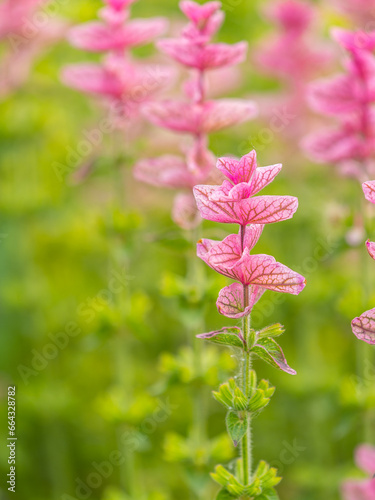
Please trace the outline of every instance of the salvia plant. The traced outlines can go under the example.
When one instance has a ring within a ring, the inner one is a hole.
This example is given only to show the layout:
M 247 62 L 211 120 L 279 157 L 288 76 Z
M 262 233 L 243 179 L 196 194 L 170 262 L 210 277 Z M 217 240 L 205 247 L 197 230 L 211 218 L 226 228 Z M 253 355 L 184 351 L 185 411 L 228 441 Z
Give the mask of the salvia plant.
M 43 52 L 48 50 L 52 45 L 62 39 L 67 29 L 67 24 L 55 14 L 45 22 L 36 22 L 40 19 L 39 15 L 43 18 L 49 17 L 47 13 L 43 12 L 43 8 L 47 8 L 48 1 L 44 0 L 6 0 L 0 3 L 0 43 L 1 49 L 0 72 L 0 98 L 4 98 L 21 86 L 26 82 L 35 61 Z
M 111 122 L 107 127 L 111 128 L 122 127 L 138 116 L 142 105 L 150 99 L 160 87 L 170 83 L 172 75 L 168 68 L 137 62 L 131 56 L 132 49 L 149 43 L 167 30 L 167 21 L 163 18 L 155 18 L 130 20 L 130 6 L 137 0 L 104 0 L 105 5 L 99 12 L 100 20 L 88 22 L 71 29 L 68 34 L 68 39 L 73 46 L 91 52 L 103 54 L 103 60 L 99 63 L 79 63 L 66 66 L 62 74 L 62 78 L 65 84 L 85 93 L 101 97 L 110 113 L 109 118 Z
M 217 498 L 221 500 L 240 499 L 277 499 L 275 488 L 280 480 L 275 469 L 270 467 L 263 460 L 254 470 L 252 464 L 251 420 L 268 405 L 275 389 L 265 380 L 258 381 L 255 371 L 251 369 L 253 357 L 257 357 L 289 374 L 297 373 L 288 365 L 281 348 L 275 339 L 285 331 L 281 324 L 276 324 L 257 331 L 251 327 L 251 310 L 266 290 L 298 295 L 306 285 L 304 277 L 278 262 L 272 256 L 251 253 L 262 233 L 264 225 L 290 219 L 298 208 L 298 199 L 291 196 L 254 196 L 272 181 L 281 170 L 280 164 L 257 168 L 256 152 L 252 151 L 239 160 L 229 157 L 219 158 L 216 167 L 226 178 L 220 186 L 208 185 L 197 185 L 193 190 L 201 217 L 216 222 L 236 224 L 240 227 L 238 234 L 231 234 L 222 241 L 203 239 L 198 242 L 197 255 L 215 271 L 236 281 L 220 291 L 217 303 L 219 312 L 229 318 L 242 318 L 242 327 L 225 327 L 220 330 L 197 335 L 201 339 L 233 348 L 237 352 L 240 363 L 238 376 L 221 385 L 213 397 L 227 409 L 226 426 L 234 445 L 241 445 L 241 457 L 237 462 L 236 472 L 232 473 L 219 464 L 211 477 L 222 487 Z
M 318 160 L 336 165 L 341 173 L 355 178 L 360 181 L 365 181 L 362 185 L 365 196 L 368 201 L 375 203 L 375 181 L 367 181 L 373 175 L 375 166 L 374 159 L 375 149 L 373 119 L 373 106 L 375 99 L 372 82 L 375 76 L 375 57 L 373 53 L 375 46 L 375 32 L 366 33 L 362 31 L 353 32 L 340 29 L 333 29 L 333 36 L 345 50 L 348 56 L 345 62 L 346 73 L 316 82 L 311 85 L 309 98 L 312 107 L 317 111 L 326 115 L 339 117 L 339 123 L 338 127 L 313 134 L 305 139 L 304 146 L 311 156 Z M 370 343 L 375 343 L 375 310 L 371 309 L 352 321 L 353 332 L 360 339 Z M 375 258 L 375 245 L 368 240 L 366 244 L 371 257 Z
M 364 341 L 369 344 L 375 344 L 375 308 L 374 308 L 363 313 L 352 321 L 352 329 L 357 338 Z M 375 205 L 375 181 L 367 181 L 362 184 L 363 191 L 366 199 Z M 369 255 L 375 260 L 375 243 L 367 239 L 366 244 Z
M 355 460 L 358 467 L 359 468 L 368 475 L 368 478 L 361 480 L 347 480 L 343 483 L 342 488 L 343 500 L 373 500 L 375 497 L 375 480 L 374 476 L 375 464 L 375 447 L 365 444 L 358 447 L 355 454 Z
M 314 29 L 314 21 L 316 17 L 316 7 L 308 2 L 300 0 L 282 0 L 274 3 L 266 4 L 264 11 L 268 21 L 275 27 L 275 33 L 261 41 L 254 55 L 255 62 L 262 72 L 279 80 L 284 87 L 283 96 L 277 95 L 276 99 L 277 103 L 287 106 L 288 113 L 295 116 L 292 129 L 295 133 L 301 133 L 304 129 L 297 117 L 301 117 L 306 109 L 306 83 L 321 73 L 331 60 L 331 52 L 320 43 Z
M 328 117 L 335 117 L 338 122 L 336 126 L 322 131 L 315 132 L 303 140 L 303 145 L 308 154 L 317 161 L 335 165 L 341 174 L 364 181 L 372 178 L 374 173 L 374 155 L 375 151 L 374 132 L 371 109 L 375 100 L 372 84 L 374 77 L 375 57 L 372 53 L 375 47 L 375 33 L 371 32 L 367 33 L 361 31 L 353 32 L 336 28 L 331 31 L 333 37 L 345 51 L 346 57 L 344 62 L 345 72 L 336 76 L 320 80 L 311 84 L 309 92 L 309 101 L 313 110 Z
M 137 179 L 152 185 L 181 190 L 176 197 L 173 210 L 173 220 L 184 229 L 192 229 L 198 225 L 201 219 L 197 213 L 192 192 L 193 186 L 208 179 L 214 167 L 214 158 L 208 147 L 208 135 L 251 119 L 256 115 L 256 107 L 253 101 L 238 99 L 226 99 L 214 100 L 208 98 L 208 72 L 222 68 L 226 68 L 245 61 L 247 52 L 247 42 L 241 42 L 231 45 L 223 43 L 213 43 L 212 39 L 222 25 L 224 17 L 220 2 L 214 1 L 201 5 L 189 0 L 180 1 L 180 8 L 189 21 L 178 38 L 161 40 L 157 44 L 158 48 L 181 65 L 190 71 L 190 79 L 184 84 L 185 99 L 154 101 L 144 107 L 146 117 L 156 126 L 179 133 L 187 134 L 192 137 L 192 142 L 184 148 L 184 156 L 168 155 L 155 158 L 141 160 L 135 167 L 135 175 Z

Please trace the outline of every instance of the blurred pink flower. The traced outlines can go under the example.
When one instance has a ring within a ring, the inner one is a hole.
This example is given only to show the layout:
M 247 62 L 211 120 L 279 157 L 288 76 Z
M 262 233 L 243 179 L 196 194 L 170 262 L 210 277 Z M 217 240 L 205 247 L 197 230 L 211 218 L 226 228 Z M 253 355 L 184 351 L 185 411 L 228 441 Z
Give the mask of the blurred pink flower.
M 208 101 L 200 103 L 192 103 L 181 101 L 164 101 L 154 102 L 144 108 L 145 115 L 152 123 L 160 127 L 179 132 L 188 133 L 196 135 L 201 134 L 209 134 L 249 120 L 256 115 L 256 108 L 254 102 L 235 99 L 222 99 L 224 100 Z
M 72 45 L 89 51 L 106 53 L 101 63 L 83 63 L 66 66 L 62 72 L 62 81 L 67 85 L 75 89 L 104 98 L 111 114 L 110 118 L 116 128 L 122 128 L 131 119 L 138 117 L 141 109 L 161 88 L 168 88 L 173 81 L 175 73 L 172 69 L 156 65 L 135 63 L 131 58 L 129 52 L 131 48 L 148 43 L 165 31 L 168 25 L 164 18 L 129 20 L 130 14 L 129 9 L 134 0 L 106 0 L 106 6 L 98 12 L 103 21 L 91 22 L 72 28 L 69 33 L 68 38 Z
M 139 161 L 135 167 L 135 177 L 150 184 L 178 188 L 184 187 L 190 189 L 196 184 L 207 180 L 213 167 L 211 155 L 207 149 L 207 135 L 254 118 L 257 112 L 255 104 L 251 101 L 235 99 L 208 100 L 207 71 L 215 69 L 217 74 L 220 69 L 244 61 L 248 46 L 244 41 L 233 45 L 218 43 L 211 43 L 211 37 L 219 30 L 224 18 L 220 2 L 209 2 L 203 5 L 189 0 L 185 0 L 179 3 L 182 11 L 190 21 L 178 38 L 162 40 L 157 44 L 160 50 L 190 70 L 193 76 L 183 85 L 187 100 L 165 100 L 148 104 L 143 108 L 145 116 L 155 125 L 174 132 L 190 134 L 193 138 L 193 147 L 189 150 L 199 154 L 200 160 L 191 162 L 191 158 L 182 159 L 169 155 L 156 159 Z M 174 219 L 182 227 L 191 227 L 192 221 L 198 224 L 200 219 L 199 214 L 194 217 L 189 217 L 185 225 L 182 221 L 182 214 L 191 212 L 191 194 L 187 196 L 179 196 L 174 209 Z M 186 211 L 182 208 L 186 200 Z
M 337 8 L 349 16 L 349 20 L 356 24 L 360 24 L 363 29 L 367 30 L 367 27 L 372 23 L 372 19 L 374 15 L 375 11 L 375 0 L 331 0 Z
M 332 60 L 332 53 L 330 49 L 320 42 L 313 28 L 313 22 L 316 16 L 316 8 L 312 3 L 301 0 L 281 0 L 265 7 L 265 14 L 270 22 L 276 26 L 276 34 L 266 37 L 260 43 L 254 54 L 254 61 L 257 67 L 265 74 L 280 80 L 284 88 L 276 94 L 270 94 L 261 109 L 264 116 L 269 120 L 274 116 L 275 110 L 286 111 L 291 118 L 280 131 L 293 136 L 299 136 L 306 126 L 305 121 L 308 115 L 308 109 L 306 103 L 306 86 L 311 79 L 322 73 Z
M 375 97 L 374 85 L 375 79 L 375 58 L 372 52 L 375 47 L 375 33 L 353 32 L 340 29 L 334 29 L 331 34 L 345 50 L 348 57 L 344 64 L 347 73 L 315 82 L 310 86 L 309 95 L 310 106 L 316 111 L 324 115 L 335 116 L 339 121 L 339 126 L 312 134 L 304 139 L 303 146 L 306 152 L 316 161 L 336 164 L 342 174 L 349 175 L 361 179 L 365 179 L 373 173 L 374 165 L 373 159 L 375 150 L 375 117 L 372 107 Z
M 167 25 L 166 21 L 162 18 L 146 19 L 130 21 L 123 24 L 108 23 L 109 17 L 107 16 L 106 23 L 98 22 L 92 22 L 72 28 L 68 35 L 68 39 L 72 45 L 80 49 L 97 52 L 120 51 L 148 43 L 165 32 Z M 119 15 L 116 11 L 115 19 Z
M 305 1 L 297 0 L 282 0 L 266 10 L 268 17 L 278 25 L 279 33 L 272 39 L 266 42 L 257 50 L 256 60 L 259 65 L 266 73 L 286 80 L 293 86 L 310 78 L 325 65 L 330 61 L 331 55 L 325 50 L 317 48 L 317 43 L 312 44 L 307 37 L 309 33 L 315 14 L 314 7 Z
M 147 103 L 160 89 L 168 87 L 174 76 L 171 68 L 155 65 L 138 64 L 118 55 L 107 55 L 101 64 L 89 63 L 79 63 L 66 66 L 62 72 L 61 79 L 66 85 L 86 93 L 106 97 L 108 101 L 124 118 L 137 116 L 141 107 Z
M 6 37 L 8 35 L 17 34 L 21 32 L 25 25 L 27 18 L 36 11 L 38 7 L 46 3 L 46 0 L 6 0 L 0 4 L 0 38 Z
M 47 2 L 43 0 L 6 0 L 0 4 L 0 39 L 4 44 L 0 66 L 0 98 L 3 98 L 25 83 L 28 78 L 35 60 L 55 43 L 64 37 L 68 27 L 66 23 L 54 15 L 52 19 L 47 19 L 47 13 L 39 12 Z M 40 18 L 46 18 L 43 22 L 39 21 Z
M 355 456 L 357 466 L 369 475 L 370 479 L 360 480 L 349 480 L 344 482 L 342 487 L 343 499 L 346 500 L 373 500 L 375 497 L 375 481 L 374 477 L 375 465 L 375 447 L 364 444 L 357 448 Z

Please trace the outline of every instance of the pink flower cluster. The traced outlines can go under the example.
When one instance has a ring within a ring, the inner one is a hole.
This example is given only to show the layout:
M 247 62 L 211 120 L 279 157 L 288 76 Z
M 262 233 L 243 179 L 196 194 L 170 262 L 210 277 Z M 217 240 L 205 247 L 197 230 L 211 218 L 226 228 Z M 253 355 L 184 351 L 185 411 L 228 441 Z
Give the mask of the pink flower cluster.
M 264 167 L 257 167 L 256 151 L 252 151 L 239 160 L 232 158 L 220 158 L 217 163 L 217 167 L 227 178 L 221 186 L 199 185 L 193 189 L 200 215 L 205 219 L 218 222 L 239 224 L 240 228 L 239 234 L 228 235 L 222 242 L 204 239 L 198 242 L 197 251 L 198 256 L 217 272 L 237 281 L 220 291 L 217 306 L 220 313 L 230 318 L 239 318 L 249 315 L 253 307 L 265 291 L 269 290 L 297 295 L 306 287 L 304 277 L 278 262 L 271 256 L 263 254 L 250 254 L 263 230 L 265 224 L 291 219 L 298 207 L 298 199 L 291 196 L 253 196 L 275 179 L 281 168 L 280 164 Z
M 371 177 L 375 172 L 374 158 L 375 148 L 375 134 L 373 106 L 375 99 L 374 87 L 375 75 L 375 57 L 372 53 L 375 47 L 375 32 L 352 32 L 340 29 L 334 29 L 332 33 L 335 40 L 345 49 L 347 56 L 344 65 L 346 72 L 331 78 L 318 81 L 312 84 L 309 93 L 309 99 L 311 106 L 314 110 L 327 116 L 340 118 L 338 126 L 308 136 L 303 142 L 304 148 L 311 157 L 317 161 L 336 164 L 342 174 L 357 178 L 363 181 Z
M 345 500 L 373 500 L 375 497 L 375 480 L 374 476 L 375 466 L 375 447 L 368 445 L 361 445 L 356 451 L 355 457 L 357 466 L 370 476 L 369 478 L 364 480 L 351 480 L 345 481 L 342 488 L 343 498 Z
M 311 4 L 300 0 L 283 0 L 267 7 L 266 14 L 270 21 L 277 25 L 279 32 L 274 38 L 269 40 L 259 48 L 256 58 L 259 65 L 269 74 L 283 79 L 289 82 L 294 86 L 304 82 L 316 72 L 322 65 L 325 61 L 324 54 L 311 47 L 307 36 L 309 33 L 315 13 Z
M 365 312 L 360 316 L 352 320 L 352 329 L 357 338 L 367 343 L 375 345 L 375 308 L 374 308 Z M 367 181 L 362 184 L 363 191 L 366 199 L 375 205 L 375 181 Z M 375 261 L 375 243 L 367 239 L 366 246 L 369 254 Z M 374 464 L 374 470 L 375 468 L 375 462 Z
M 191 229 L 200 223 L 200 218 L 194 209 L 194 200 L 191 193 L 192 186 L 207 179 L 214 166 L 214 158 L 208 149 L 207 138 L 209 134 L 251 119 L 256 115 L 256 107 L 252 101 L 233 99 L 207 100 L 207 71 L 232 66 L 245 60 L 248 46 L 244 41 L 233 45 L 222 43 L 214 43 L 210 40 L 218 31 L 224 18 L 220 2 L 213 1 L 202 5 L 189 0 L 185 0 L 179 3 L 181 10 L 190 21 L 183 30 L 179 38 L 168 39 L 158 42 L 159 49 L 192 72 L 191 78 L 185 85 L 186 98 L 182 100 L 165 100 L 148 104 L 145 108 L 146 117 L 156 126 L 179 133 L 190 134 L 193 138 L 193 144 L 184 151 L 185 158 L 170 155 L 140 161 L 135 168 L 135 177 L 139 180 L 157 186 L 189 190 L 177 196 L 173 211 L 173 218 L 182 228 Z
M 64 69 L 62 77 L 65 84 L 86 93 L 104 97 L 115 114 L 121 119 L 137 116 L 141 107 L 162 85 L 168 84 L 172 74 L 168 69 L 153 66 L 136 64 L 130 57 L 129 49 L 149 43 L 167 30 L 167 23 L 164 18 L 130 20 L 130 6 L 137 0 L 104 0 L 107 4 L 99 11 L 100 21 L 89 22 L 71 29 L 68 36 L 70 43 L 75 47 L 92 52 L 96 52 L 106 54 L 101 64 L 88 63 L 69 65 Z
M 363 30 L 367 31 L 373 28 L 373 19 L 375 12 L 375 0 L 333 0 L 333 3 L 343 12 L 348 15 L 351 21 L 356 23 L 360 25 Z
M 63 38 L 67 28 L 67 24 L 54 15 L 50 20 L 48 12 L 43 12 L 43 8 L 47 1 L 43 0 L 5 0 L 0 3 L 0 39 L 7 47 L 1 52 L 0 77 L 0 98 L 7 95 L 25 83 L 28 78 L 36 58 L 53 44 Z
M 313 22 L 316 15 L 315 8 L 311 3 L 301 0 L 280 0 L 265 7 L 265 14 L 268 21 L 276 26 L 276 35 L 267 36 L 260 43 L 254 55 L 254 62 L 262 72 L 281 81 L 284 88 L 271 98 L 265 99 L 261 109 L 264 115 L 273 117 L 275 113 L 275 106 L 283 110 L 283 114 L 290 116 L 283 130 L 286 134 L 299 137 L 306 126 L 304 122 L 309 113 L 306 103 L 306 91 L 307 83 L 320 74 L 332 59 L 331 52 L 317 42 L 317 37 L 313 29 Z

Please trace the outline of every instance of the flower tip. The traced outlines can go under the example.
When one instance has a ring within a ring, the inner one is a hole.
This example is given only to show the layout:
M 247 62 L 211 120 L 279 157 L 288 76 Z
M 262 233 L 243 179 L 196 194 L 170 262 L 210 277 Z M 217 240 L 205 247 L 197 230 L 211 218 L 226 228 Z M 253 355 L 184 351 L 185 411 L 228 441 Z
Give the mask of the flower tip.
M 201 239 L 199 239 L 197 243 L 197 245 L 198 245 L 202 244 L 203 240 Z

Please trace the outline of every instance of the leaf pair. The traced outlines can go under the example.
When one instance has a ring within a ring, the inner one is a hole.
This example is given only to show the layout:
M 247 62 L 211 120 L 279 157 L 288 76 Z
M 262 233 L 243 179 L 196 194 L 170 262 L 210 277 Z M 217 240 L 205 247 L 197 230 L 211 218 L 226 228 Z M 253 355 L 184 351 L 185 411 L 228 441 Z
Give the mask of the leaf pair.
M 273 337 L 279 337 L 284 331 L 282 324 L 275 324 L 258 331 L 252 330 L 252 338 L 256 339 L 254 346 L 247 346 L 241 329 L 237 327 L 225 327 L 220 330 L 197 335 L 198 338 L 206 340 L 216 344 L 228 346 L 245 350 L 247 349 L 272 366 L 292 375 L 296 375 L 296 371 L 289 366 L 282 349 Z
M 277 477 L 277 470 L 274 468 L 270 468 L 266 462 L 261 461 L 258 466 L 254 474 L 252 483 L 249 485 L 244 485 L 232 474 L 219 464 L 215 469 L 215 472 L 210 474 L 215 482 L 222 486 L 222 488 L 217 495 L 216 500 L 235 500 L 241 497 L 246 497 L 259 500 L 278 500 L 278 496 L 274 488 L 281 480 L 281 477 Z M 242 461 L 240 458 L 238 462 Z

